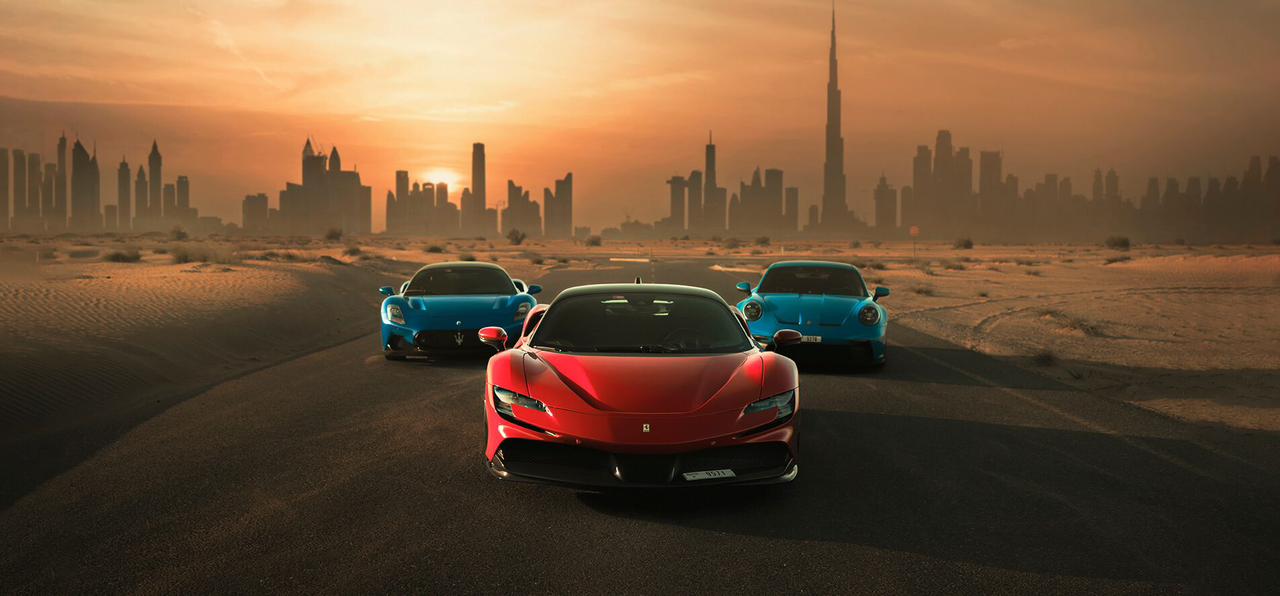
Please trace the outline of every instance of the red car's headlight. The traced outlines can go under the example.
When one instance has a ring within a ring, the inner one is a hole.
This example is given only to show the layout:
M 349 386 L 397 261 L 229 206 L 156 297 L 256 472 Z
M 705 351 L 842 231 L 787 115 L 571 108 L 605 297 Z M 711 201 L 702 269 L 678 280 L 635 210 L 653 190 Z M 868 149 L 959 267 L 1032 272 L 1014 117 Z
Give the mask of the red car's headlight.
M 767 411 L 776 408 L 777 413 L 775 419 L 785 418 L 795 412 L 795 389 L 790 391 L 751 403 L 744 409 L 744 413 L 748 414 Z
M 514 416 L 513 406 L 518 406 L 542 412 L 548 411 L 545 404 L 532 398 L 513 392 L 509 390 L 494 386 L 493 389 L 495 407 L 499 413 L 508 416 Z

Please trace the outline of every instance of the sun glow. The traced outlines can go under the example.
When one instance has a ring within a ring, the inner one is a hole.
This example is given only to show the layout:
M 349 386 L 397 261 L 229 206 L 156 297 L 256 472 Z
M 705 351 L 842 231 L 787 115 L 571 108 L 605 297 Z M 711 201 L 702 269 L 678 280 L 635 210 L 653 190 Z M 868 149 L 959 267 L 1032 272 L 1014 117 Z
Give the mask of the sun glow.
M 443 182 L 448 185 L 451 191 L 461 190 L 462 177 L 461 174 L 454 170 L 446 168 L 435 168 L 421 173 L 421 179 L 425 182 L 438 183 Z

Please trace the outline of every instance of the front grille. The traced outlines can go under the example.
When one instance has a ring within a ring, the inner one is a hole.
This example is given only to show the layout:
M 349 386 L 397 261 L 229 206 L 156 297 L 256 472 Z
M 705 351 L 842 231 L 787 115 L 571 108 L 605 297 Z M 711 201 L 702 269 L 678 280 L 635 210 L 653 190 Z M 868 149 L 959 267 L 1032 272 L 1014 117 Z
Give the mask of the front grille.
M 672 486 L 709 483 L 685 481 L 681 475 L 686 472 L 732 469 L 735 473 L 734 481 L 767 479 L 785 474 L 791 461 L 789 450 L 784 443 L 769 443 L 729 446 L 679 454 L 632 454 L 614 453 L 559 443 L 514 439 L 503 441 L 498 457 L 504 469 L 517 476 L 578 485 L 605 486 L 644 485 Z
M 423 331 L 416 334 L 413 342 L 419 349 L 444 350 L 454 350 L 477 349 L 485 347 L 478 337 L 478 329 L 461 329 L 453 331 Z

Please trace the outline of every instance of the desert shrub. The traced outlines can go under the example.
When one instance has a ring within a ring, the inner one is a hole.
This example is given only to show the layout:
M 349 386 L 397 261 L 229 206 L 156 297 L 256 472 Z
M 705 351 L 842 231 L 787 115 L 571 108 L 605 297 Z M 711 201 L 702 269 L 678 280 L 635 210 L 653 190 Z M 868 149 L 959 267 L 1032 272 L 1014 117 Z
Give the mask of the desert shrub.
M 1116 250 L 1121 250 L 1126 251 L 1130 249 L 1131 245 L 1129 238 L 1124 236 L 1110 236 L 1104 241 L 1104 245 L 1108 248 Z
M 858 249 L 862 247 L 862 243 L 858 240 L 855 240 L 851 241 L 849 246 L 854 249 Z
M 990 294 L 986 291 L 979 291 L 976 296 L 983 298 L 987 298 Z
M 1035 260 L 1027 259 L 1015 259 L 1015 264 L 1022 266 L 1035 266 L 1040 264 L 1040 262 Z
M 954 249 L 973 249 L 974 245 L 973 241 L 969 238 L 961 238 L 954 241 L 953 246 Z
M 741 247 L 741 241 L 736 238 L 731 237 L 726 239 L 722 242 L 723 248 L 730 250 L 736 249 Z
M 427 246 L 423 250 L 427 253 L 431 253 L 436 254 L 444 252 L 444 247 L 437 245 L 432 245 Z
M 714 249 L 707 249 L 704 254 L 708 256 L 714 256 L 718 254 Z
M 338 242 L 342 240 L 343 236 L 343 230 L 336 228 L 331 228 L 324 234 L 324 239 L 328 242 Z
M 362 254 L 362 249 L 358 246 L 349 246 L 344 250 L 343 254 L 347 256 L 357 256 Z
M 124 249 L 110 252 L 103 257 L 104 261 L 119 263 L 138 263 L 141 259 L 141 253 L 136 249 Z
M 757 248 L 752 250 L 751 249 L 750 254 L 755 255 L 760 255 L 765 254 L 765 251 Z
M 1039 277 L 1042 275 L 1041 271 L 1034 269 L 1028 269 L 1023 272 L 1029 276 L 1034 276 Z
M 1032 362 L 1039 366 L 1046 367 L 1054 366 L 1057 362 L 1057 358 L 1055 354 L 1048 350 L 1041 350 L 1032 355 Z
M 919 270 L 926 276 L 934 276 L 935 273 L 928 263 L 920 263 L 915 267 Z
M 182 227 L 178 226 L 174 226 L 170 232 L 170 238 L 175 241 L 183 241 L 188 239 L 189 235 Z
M 936 291 L 934 287 L 929 285 L 916 285 L 909 288 L 910 291 L 916 294 L 924 296 L 936 296 Z
M 601 236 L 597 235 L 593 235 L 586 238 L 585 245 L 589 247 L 597 247 L 602 246 L 602 240 Z
M 165 247 L 159 247 L 152 250 L 153 254 L 164 255 L 169 253 L 169 249 Z
M 511 245 L 520 245 L 526 240 L 527 236 L 525 233 L 513 228 L 505 235 Z
M 963 271 L 967 269 L 966 265 L 960 262 L 952 261 L 948 261 L 943 264 L 944 269 L 949 270 Z
M 757 246 L 768 246 L 771 242 L 769 236 L 760 236 L 755 239 L 754 242 Z
M 475 261 L 476 257 L 470 253 L 463 253 L 458 256 L 460 261 Z
M 1119 256 L 1109 257 L 1104 260 L 1104 265 L 1108 265 L 1114 263 L 1130 261 L 1131 257 L 1127 255 L 1117 255 Z

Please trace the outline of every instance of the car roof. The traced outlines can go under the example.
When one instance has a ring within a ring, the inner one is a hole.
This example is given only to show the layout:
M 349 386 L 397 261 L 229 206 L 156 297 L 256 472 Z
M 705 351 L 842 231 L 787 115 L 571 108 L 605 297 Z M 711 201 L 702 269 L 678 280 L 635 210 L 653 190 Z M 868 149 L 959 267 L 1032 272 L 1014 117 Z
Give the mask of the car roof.
M 792 261 L 782 261 L 771 264 L 768 269 L 787 267 L 817 267 L 836 268 L 857 271 L 857 267 L 849 263 L 826 261 L 804 260 L 796 260 Z
M 507 273 L 505 269 L 498 265 L 493 263 L 470 261 L 449 261 L 430 264 L 421 267 L 418 272 L 434 269 L 443 268 L 461 268 L 492 269 Z
M 704 288 L 683 285 L 644 283 L 610 283 L 606 284 L 594 284 L 578 286 L 564 290 L 556 297 L 556 301 L 565 298 L 580 295 L 604 294 L 637 292 L 698 296 L 712 299 L 727 304 L 721 296 L 715 292 Z

